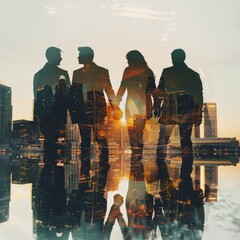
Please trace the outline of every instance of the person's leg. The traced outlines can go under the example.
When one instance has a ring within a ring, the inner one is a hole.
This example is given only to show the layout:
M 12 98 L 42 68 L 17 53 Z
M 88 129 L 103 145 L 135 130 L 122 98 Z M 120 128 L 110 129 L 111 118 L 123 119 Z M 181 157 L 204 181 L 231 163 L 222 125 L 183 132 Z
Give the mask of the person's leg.
M 81 169 L 81 175 L 84 176 L 84 174 L 87 178 L 89 176 L 90 166 L 90 154 L 91 136 L 91 126 L 84 124 L 80 124 L 79 126 L 81 138 L 81 164 L 82 162 Z
M 107 174 L 110 168 L 109 161 L 109 153 L 107 137 L 107 132 L 106 125 L 103 123 L 98 123 L 96 124 L 95 124 L 94 128 L 96 139 L 97 143 L 98 141 L 100 151 L 101 151 L 99 158 L 100 162 L 99 163 L 99 168 L 98 185 L 98 189 L 101 190 L 105 188 L 107 178 Z
M 145 124 L 146 121 L 145 120 L 141 118 L 143 121 L 141 125 L 139 124 L 138 126 L 134 125 L 132 126 L 128 126 L 128 131 L 131 148 L 132 152 L 131 157 L 131 169 L 130 174 L 135 180 L 140 181 L 144 180 L 144 169 L 142 161 L 143 147 L 143 136 Z
M 174 127 L 174 125 L 168 125 L 160 124 L 160 129 L 157 147 L 157 156 L 158 174 L 159 180 L 169 178 L 168 172 L 166 164 L 165 159 L 167 155 L 167 145 L 173 129 Z
M 191 172 L 192 172 L 193 158 L 192 143 L 191 139 L 192 127 L 193 126 L 192 123 L 185 123 L 179 125 L 180 135 L 181 146 L 182 152 L 182 163 L 180 177 L 183 179 L 190 178 Z
M 100 158 L 100 168 L 101 172 L 108 172 L 109 168 L 109 163 L 108 165 L 109 157 L 109 153 L 107 137 L 107 132 L 106 125 L 103 123 L 99 123 L 95 124 L 94 130 L 96 134 L 96 141 L 98 142 L 100 151 L 101 151 L 99 158 Z

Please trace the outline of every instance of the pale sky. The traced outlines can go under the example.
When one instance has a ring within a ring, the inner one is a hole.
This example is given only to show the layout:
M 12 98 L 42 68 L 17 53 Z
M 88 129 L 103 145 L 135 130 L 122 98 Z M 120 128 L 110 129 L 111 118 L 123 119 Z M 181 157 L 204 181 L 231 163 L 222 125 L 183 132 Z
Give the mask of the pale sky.
M 240 0 L 164 0 L 130 0 L 126 1 L 110 0 L 23 0 L 19 1 L 13 0 L 0 0 L 0 83 L 12 87 L 13 101 L 13 119 L 32 119 L 32 111 L 33 93 L 32 88 L 33 76 L 45 63 L 45 49 L 51 46 L 61 47 L 63 60 L 60 67 L 67 70 L 71 78 L 73 70 L 81 67 L 77 60 L 77 46 L 91 46 L 95 52 L 95 62 L 109 70 L 112 83 L 115 90 L 119 87 L 123 71 L 127 64 L 125 56 L 128 51 L 136 49 L 141 51 L 150 67 L 154 72 L 158 83 L 163 68 L 171 66 L 170 53 L 177 48 L 183 48 L 187 55 L 186 62 L 188 66 L 200 73 L 203 82 L 205 102 L 216 102 L 218 107 L 218 134 L 222 137 L 235 137 L 240 138 L 240 112 L 238 99 L 240 84 L 239 76 L 240 62 L 240 17 L 239 13 L 240 5 Z

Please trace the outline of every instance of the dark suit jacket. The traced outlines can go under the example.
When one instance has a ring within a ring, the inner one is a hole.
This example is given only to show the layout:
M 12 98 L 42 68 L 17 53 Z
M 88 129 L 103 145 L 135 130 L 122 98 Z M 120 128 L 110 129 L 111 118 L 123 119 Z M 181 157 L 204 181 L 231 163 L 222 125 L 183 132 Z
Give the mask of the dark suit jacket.
M 199 108 L 202 108 L 203 101 L 202 84 L 199 74 L 188 67 L 185 63 L 182 64 L 178 66 L 174 66 L 167 68 L 163 69 L 163 70 L 158 87 L 159 89 L 162 84 L 167 92 L 181 91 L 185 91 L 185 93 L 192 96 L 195 106 L 198 105 Z
M 203 92 L 202 83 L 199 74 L 191 69 L 184 63 L 178 65 L 163 69 L 163 71 L 159 82 L 158 89 L 160 89 L 167 93 L 171 93 L 181 91 L 185 93 L 177 95 L 178 102 L 179 106 L 181 113 L 192 114 L 194 110 L 196 114 L 200 116 L 192 116 L 194 122 L 201 118 L 202 109 L 203 101 Z
M 86 104 L 86 111 L 92 111 L 93 108 L 94 110 L 93 111 L 98 111 L 98 113 L 104 113 L 104 116 L 101 117 L 102 120 L 98 120 L 101 122 L 106 115 L 106 100 L 104 96 L 104 90 L 111 104 L 112 103 L 113 103 L 115 99 L 115 95 L 110 80 L 108 70 L 95 64 L 93 61 L 92 63 L 88 65 L 74 71 L 73 74 L 73 78 L 72 83 L 78 83 L 82 84 L 83 94 L 84 100 Z M 93 104 L 91 101 L 95 101 L 100 106 L 93 106 Z M 95 99 L 93 100 L 92 95 L 95 96 L 100 96 L 100 99 Z M 93 122 L 99 121 L 95 119 Z M 94 114 L 96 117 L 96 112 Z M 100 109 L 100 108 L 104 108 L 105 109 Z
M 50 85 L 55 94 L 55 86 L 58 84 L 60 76 L 64 76 L 66 80 L 66 84 L 69 85 L 70 85 L 70 83 L 69 76 L 67 71 L 62 69 L 57 66 L 46 63 L 45 66 L 34 75 L 33 85 L 34 97 L 35 102 L 37 99 L 37 91 L 45 85 Z
M 104 92 L 105 91 L 109 99 L 109 100 L 113 101 L 115 96 L 110 80 L 108 70 L 95 64 L 93 61 L 89 66 L 85 66 L 81 68 L 74 71 L 73 74 L 73 78 L 72 83 L 81 83 L 83 86 L 83 94 L 86 101 L 86 98 L 87 92 L 94 91 Z

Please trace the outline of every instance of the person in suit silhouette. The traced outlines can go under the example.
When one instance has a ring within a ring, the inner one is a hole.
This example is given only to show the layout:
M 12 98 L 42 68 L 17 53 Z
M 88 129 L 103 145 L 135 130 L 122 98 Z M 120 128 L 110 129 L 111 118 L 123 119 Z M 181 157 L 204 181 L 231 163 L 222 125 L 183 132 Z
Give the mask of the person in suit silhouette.
M 107 104 L 106 100 L 104 96 L 104 92 L 105 92 L 112 107 L 114 106 L 115 94 L 110 81 L 108 70 L 104 68 L 99 66 L 93 61 L 94 57 L 94 53 L 93 49 L 87 46 L 87 47 L 78 47 L 79 55 L 78 59 L 79 63 L 84 65 L 82 68 L 78 69 L 73 72 L 73 77 L 72 84 L 82 84 L 83 96 L 85 104 L 86 114 L 86 118 L 84 122 L 79 124 L 80 131 L 81 137 L 81 159 L 82 163 L 81 174 L 81 178 L 89 177 L 90 163 L 90 155 L 91 133 L 91 129 L 93 129 L 95 140 L 99 145 L 101 152 L 100 157 L 100 173 L 105 176 L 109 169 L 108 158 L 108 144 L 106 136 L 106 130 L 104 122 L 107 115 Z M 101 178 L 106 180 L 106 177 Z M 105 183 L 103 183 L 102 186 L 103 188 Z
M 154 105 L 154 112 L 155 116 L 159 117 L 160 126 L 160 130 L 157 149 L 157 162 L 159 170 L 159 179 L 169 178 L 165 173 L 167 171 L 161 171 L 164 169 L 166 153 L 166 145 L 167 145 L 173 129 L 176 124 L 179 126 L 181 147 L 182 149 L 182 163 L 180 177 L 183 179 L 189 179 L 192 171 L 193 157 L 191 136 L 193 124 L 197 126 L 201 124 L 202 118 L 203 92 L 202 83 L 199 74 L 191 69 L 184 63 L 186 55 L 183 49 L 176 49 L 171 54 L 173 66 L 163 70 L 158 87 L 154 93 L 155 100 Z M 169 102 L 169 106 L 165 106 L 168 104 Z
M 58 67 L 62 59 L 61 56 L 61 49 L 54 47 L 49 47 L 46 51 L 47 62 L 42 69 L 37 72 L 34 76 L 33 84 L 34 100 L 34 120 L 37 130 L 41 132 L 44 137 L 45 163 L 53 164 L 57 157 L 57 147 L 56 143 L 59 135 L 64 133 L 66 121 L 67 113 L 67 97 L 68 87 L 70 83 L 68 72 Z

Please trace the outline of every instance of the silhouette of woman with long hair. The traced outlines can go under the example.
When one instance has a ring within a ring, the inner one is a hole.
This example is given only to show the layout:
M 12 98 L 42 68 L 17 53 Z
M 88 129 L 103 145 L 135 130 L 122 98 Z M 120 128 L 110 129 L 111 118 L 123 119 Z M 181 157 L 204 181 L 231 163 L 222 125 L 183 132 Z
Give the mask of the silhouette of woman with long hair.
M 128 128 L 130 143 L 132 151 L 132 157 L 136 151 L 138 151 L 138 159 L 142 160 L 141 159 L 142 155 L 143 143 L 143 132 L 145 125 L 147 119 L 151 118 L 152 114 L 152 101 L 151 99 L 152 91 L 156 88 L 154 75 L 152 70 L 148 66 L 143 56 L 138 50 L 133 50 L 128 52 L 126 56 L 129 65 L 124 71 L 122 80 L 119 89 L 117 93 L 117 101 L 120 103 L 125 92 L 127 89 L 127 97 L 125 107 L 125 113 L 126 121 Z

